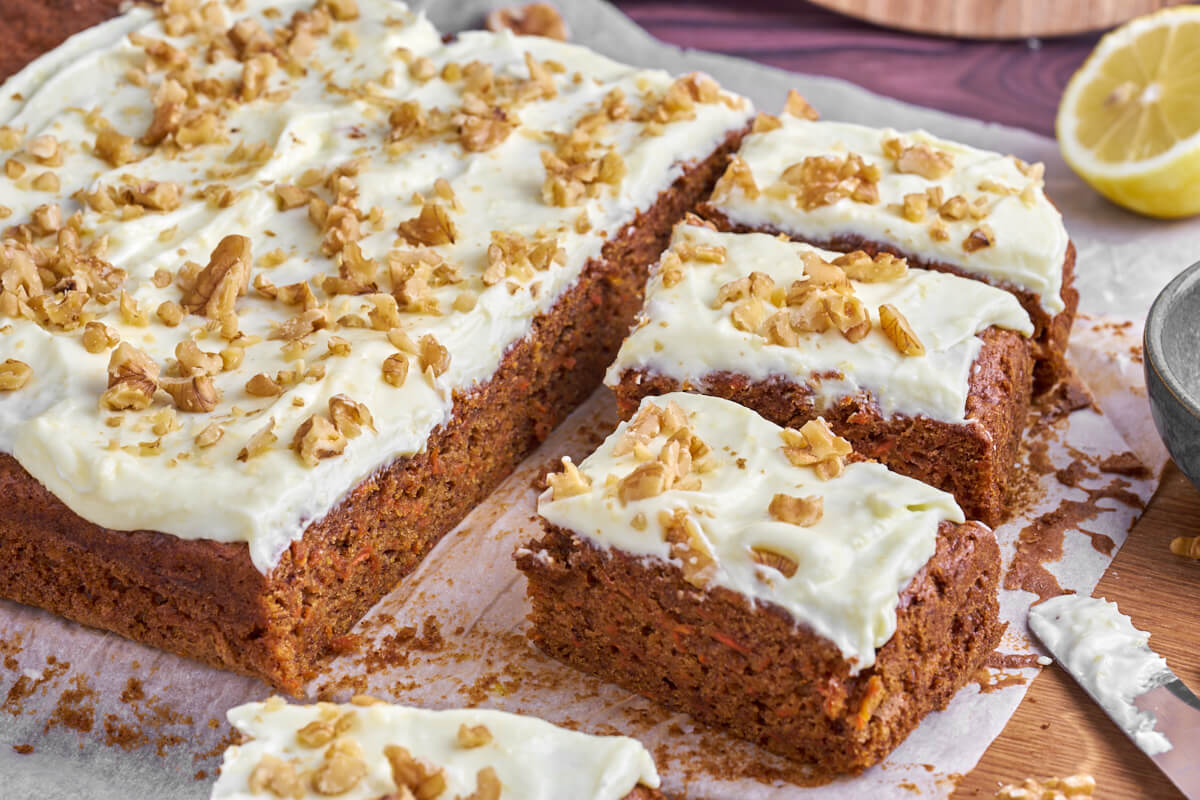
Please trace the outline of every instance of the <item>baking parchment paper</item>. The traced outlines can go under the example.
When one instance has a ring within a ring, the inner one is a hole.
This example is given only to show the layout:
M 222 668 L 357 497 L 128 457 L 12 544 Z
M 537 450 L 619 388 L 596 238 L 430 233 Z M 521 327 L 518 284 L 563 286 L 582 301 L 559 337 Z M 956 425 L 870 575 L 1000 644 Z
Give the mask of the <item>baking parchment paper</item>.
M 653 751 L 668 791 L 710 798 L 945 796 L 974 765 L 1020 703 L 1035 668 L 994 668 L 959 693 L 945 712 L 932 714 L 887 761 L 859 777 L 812 789 L 799 788 L 805 772 L 799 767 L 547 659 L 524 640 L 524 581 L 512 564 L 511 551 L 537 532 L 532 519 L 539 477 L 564 454 L 582 458 L 616 424 L 611 395 L 602 388 L 426 559 L 420 569 L 377 606 L 347 642 L 348 651 L 309 690 L 340 699 L 361 691 L 434 708 L 476 704 L 528 713 L 591 732 L 636 735 Z M 1188 247 L 1200 240 L 1197 222 L 1164 223 L 1137 218 L 1106 203 L 1068 171 L 1053 141 L 1035 134 L 911 106 L 837 80 L 789 73 L 719 55 L 685 51 L 658 42 L 614 9 L 596 0 L 558 0 L 575 40 L 624 61 L 678 72 L 704 70 L 766 111 L 778 111 L 789 88 L 799 89 L 826 117 L 900 129 L 923 127 L 940 135 L 1046 163 L 1048 192 L 1063 212 L 1078 251 L 1076 283 L 1084 312 L 1072 336 L 1071 357 L 1096 398 L 1094 409 L 1083 409 L 1034 433 L 1021 470 L 1023 511 L 997 531 L 1007 565 L 1013 558 L 1018 537 L 1039 535 L 1039 519 L 1069 502 L 1084 520 L 1064 534 L 1063 558 L 1047 567 L 1064 589 L 1090 593 L 1155 488 L 1153 478 L 1101 472 L 1104 459 L 1132 450 L 1156 474 L 1167 458 L 1150 421 L 1141 374 L 1140 328 L 1155 293 L 1194 257 Z M 0 603 L 0 798 L 206 798 L 229 733 L 223 719 L 226 708 L 270 693 L 263 683 L 205 667 L 5 600 Z M 1002 591 L 1002 614 L 1010 624 L 999 652 L 1033 654 L 1024 625 L 1025 610 L 1037 596 L 1025 590 Z M 433 22 L 446 31 L 476 27 L 493 1 L 427 3 Z M 1068 487 L 1055 473 L 1062 470 L 1075 476 Z

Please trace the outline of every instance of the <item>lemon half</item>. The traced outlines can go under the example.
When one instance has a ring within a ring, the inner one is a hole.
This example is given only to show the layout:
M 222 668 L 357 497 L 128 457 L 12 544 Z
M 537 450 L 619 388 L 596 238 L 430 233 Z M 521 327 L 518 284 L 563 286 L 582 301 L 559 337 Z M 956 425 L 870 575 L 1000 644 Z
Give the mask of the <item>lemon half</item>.
M 1185 6 L 1168 9 L 1134 20 L 1103 37 L 1086 62 L 1068 82 L 1057 113 L 1056 130 L 1063 156 L 1070 166 L 1097 191 L 1125 208 L 1155 217 L 1174 218 L 1200 214 L 1200 6 Z

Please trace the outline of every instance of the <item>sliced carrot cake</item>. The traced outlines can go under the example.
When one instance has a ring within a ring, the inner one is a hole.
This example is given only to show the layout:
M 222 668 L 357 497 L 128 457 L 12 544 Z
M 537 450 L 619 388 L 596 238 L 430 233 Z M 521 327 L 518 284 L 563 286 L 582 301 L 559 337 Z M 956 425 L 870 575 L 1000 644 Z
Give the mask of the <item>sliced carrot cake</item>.
M 1043 166 L 937 138 L 923 131 L 905 132 L 816 119 L 816 113 L 794 92 L 789 98 L 788 110 L 777 118 L 761 115 L 706 206 L 706 214 L 729 229 L 781 232 L 799 240 L 838 251 L 890 252 L 908 259 L 909 265 L 972 277 L 1009 290 L 1017 296 L 1033 322 L 1038 389 L 1047 389 L 1066 373 L 1065 352 L 1078 298 L 1073 282 L 1075 253 L 1060 214 L 1044 193 Z
M 700 395 L 677 393 L 644 399 L 638 411 L 577 467 L 567 460 L 538 501 L 545 534 L 516 553 L 532 605 L 529 635 L 547 654 L 779 753 L 835 773 L 856 773 L 883 758 L 932 710 L 944 707 L 995 647 L 1002 628 L 997 619 L 998 547 L 990 530 L 965 518 L 952 496 L 875 463 L 849 460 L 850 445 L 816 418 L 799 429 L 781 428 L 736 403 Z
M 719 396 L 744 404 L 777 424 L 798 427 L 820 414 L 863 455 L 880 460 L 897 471 L 953 493 L 969 516 L 995 525 L 1005 517 L 1005 495 L 1030 403 L 1030 321 L 1015 298 L 1007 292 L 953 275 L 914 268 L 889 254 L 838 254 L 762 233 L 726 233 L 689 222 L 680 224 L 649 283 L 645 308 L 609 370 L 607 381 L 617 395 L 622 416 L 630 417 L 644 396 L 684 390 Z

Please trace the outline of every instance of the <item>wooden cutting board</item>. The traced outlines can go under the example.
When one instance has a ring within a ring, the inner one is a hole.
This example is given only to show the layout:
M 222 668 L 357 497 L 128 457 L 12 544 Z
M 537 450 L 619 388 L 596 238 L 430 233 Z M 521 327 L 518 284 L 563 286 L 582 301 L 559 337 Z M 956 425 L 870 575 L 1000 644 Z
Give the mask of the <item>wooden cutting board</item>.
M 1026 0 L 812 0 L 817 5 L 883 26 L 930 34 L 981 39 L 1060 36 L 1104 29 L 1171 5 L 1181 4 L 1184 0 Z

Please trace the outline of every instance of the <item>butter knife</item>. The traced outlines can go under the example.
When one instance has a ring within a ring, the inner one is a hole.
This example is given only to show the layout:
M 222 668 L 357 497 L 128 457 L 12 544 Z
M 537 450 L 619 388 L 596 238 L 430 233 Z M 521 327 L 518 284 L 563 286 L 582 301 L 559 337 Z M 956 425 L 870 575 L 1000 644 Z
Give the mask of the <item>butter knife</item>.
M 1200 800 L 1200 700 L 1169 668 L 1165 660 L 1148 646 L 1149 634 L 1135 628 L 1128 616 L 1120 613 L 1115 603 L 1080 595 L 1064 595 L 1033 606 L 1029 611 L 1028 626 L 1060 664 L 1134 742 L 1190 800 Z

